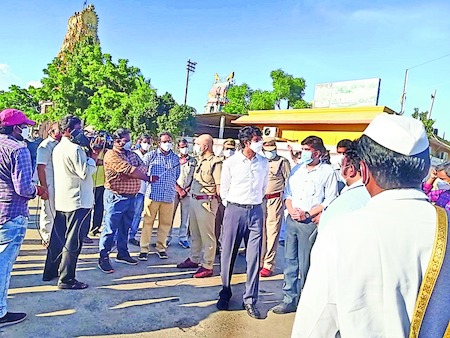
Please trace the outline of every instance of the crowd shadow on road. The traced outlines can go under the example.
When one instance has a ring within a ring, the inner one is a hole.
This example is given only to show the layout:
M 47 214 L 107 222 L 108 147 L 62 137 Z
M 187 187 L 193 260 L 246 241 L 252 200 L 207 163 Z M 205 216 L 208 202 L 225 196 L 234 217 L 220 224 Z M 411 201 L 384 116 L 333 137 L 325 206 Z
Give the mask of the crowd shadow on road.
M 77 267 L 77 279 L 90 284 L 87 290 L 58 290 L 55 281 L 42 282 L 42 272 L 47 250 L 42 246 L 36 230 L 30 229 L 25 240 L 19 257 L 15 265 L 11 280 L 8 300 L 10 311 L 24 311 L 28 313 L 28 318 L 24 323 L 0 329 L 0 336 L 11 337 L 69 337 L 149 333 L 172 328 L 179 330 L 181 336 L 188 329 L 195 327 L 203 320 L 210 317 L 220 325 L 230 325 L 242 328 L 252 325 L 258 325 L 257 320 L 249 318 L 242 308 L 242 296 L 245 286 L 245 257 L 237 257 L 232 283 L 233 297 L 230 302 L 229 312 L 217 315 L 216 301 L 221 287 L 218 258 L 214 268 L 214 277 L 202 279 L 191 278 L 195 269 L 177 269 L 175 265 L 187 257 L 189 251 L 173 245 L 168 249 L 169 259 L 161 260 L 154 254 L 149 255 L 149 260 L 134 266 L 124 265 L 114 261 L 115 253 L 111 254 L 112 263 L 116 271 L 111 274 L 104 274 L 97 268 L 98 252 L 98 238 L 90 245 L 84 245 Z M 282 298 L 281 291 L 282 282 L 281 265 L 282 258 L 278 257 L 278 273 L 274 276 L 261 280 L 258 306 L 264 316 Z M 136 257 L 139 251 L 138 247 L 131 247 L 132 256 Z

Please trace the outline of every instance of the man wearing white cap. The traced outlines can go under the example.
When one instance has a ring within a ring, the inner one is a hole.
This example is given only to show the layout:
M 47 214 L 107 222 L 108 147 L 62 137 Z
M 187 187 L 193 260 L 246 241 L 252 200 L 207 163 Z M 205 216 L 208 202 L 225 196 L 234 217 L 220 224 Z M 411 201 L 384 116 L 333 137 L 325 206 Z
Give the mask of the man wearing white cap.
M 387 114 L 381 114 L 374 119 L 357 142 L 357 152 L 360 157 L 363 182 L 372 198 L 366 206 L 354 212 L 338 217 L 331 221 L 326 231 L 320 232 L 312 252 L 311 265 L 295 319 L 292 337 L 335 337 L 339 331 L 341 337 L 408 337 L 416 300 L 423 277 L 431 256 L 436 229 L 436 211 L 420 188 L 421 182 L 428 172 L 430 163 L 428 138 L 422 123 L 412 118 Z

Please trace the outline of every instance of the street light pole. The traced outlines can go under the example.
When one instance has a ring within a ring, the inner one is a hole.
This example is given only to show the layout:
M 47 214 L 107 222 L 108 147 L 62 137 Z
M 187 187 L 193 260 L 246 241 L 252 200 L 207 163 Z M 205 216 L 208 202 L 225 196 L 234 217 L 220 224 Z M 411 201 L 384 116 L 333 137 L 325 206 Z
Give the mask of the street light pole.
M 192 61 L 189 59 L 187 62 L 187 72 L 186 81 L 185 92 L 184 105 L 188 104 L 187 103 L 188 85 L 189 81 L 189 77 L 190 73 L 194 73 L 195 71 L 195 67 L 197 63 Z
M 403 91 L 401 99 L 401 104 L 400 113 L 398 114 L 403 115 L 404 113 L 404 107 L 406 99 L 406 90 L 408 78 L 408 73 L 409 69 L 406 69 L 404 83 Z

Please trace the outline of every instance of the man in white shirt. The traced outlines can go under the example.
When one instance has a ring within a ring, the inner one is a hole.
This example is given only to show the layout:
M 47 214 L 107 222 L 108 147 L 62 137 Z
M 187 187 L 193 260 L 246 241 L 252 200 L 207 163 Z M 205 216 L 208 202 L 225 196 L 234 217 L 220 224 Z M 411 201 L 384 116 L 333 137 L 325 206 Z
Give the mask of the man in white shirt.
M 39 226 L 39 230 L 42 240 L 43 246 L 48 246 L 56 214 L 55 205 L 55 194 L 54 175 L 52 157 L 52 153 L 62 136 L 60 132 L 58 122 L 50 124 L 48 132 L 48 137 L 39 144 L 37 151 L 37 172 L 39 180 L 42 186 L 47 188 L 49 197 L 48 200 L 42 200 Z
M 283 291 L 284 295 L 283 302 L 271 309 L 275 314 L 282 314 L 296 311 L 299 298 L 308 273 L 310 261 L 310 253 L 317 234 L 317 227 L 313 219 L 319 219 L 322 212 L 338 195 L 336 175 L 331 165 L 322 162 L 321 158 L 326 152 L 322 139 L 316 136 L 309 136 L 301 142 L 302 146 L 302 165 L 296 167 L 292 170 L 286 186 L 284 195 L 286 207 L 289 214 L 286 221 L 285 260 Z
M 63 136 L 60 142 L 53 151 L 53 158 L 55 185 L 55 201 L 56 217 L 49 245 L 44 269 L 43 280 L 49 281 L 59 276 L 58 289 L 84 289 L 89 286 L 75 279 L 76 264 L 82 245 L 83 240 L 89 231 L 90 213 L 94 203 L 94 189 L 92 176 L 96 169 L 96 161 L 98 157 L 98 151 L 92 149 L 91 157 L 87 157 L 84 148 L 93 147 L 81 129 L 81 120 L 74 116 L 69 115 L 60 120 L 59 126 Z
M 147 187 L 147 182 L 142 179 L 140 190 L 136 196 L 135 205 L 135 214 L 130 228 L 129 237 L 129 243 L 135 246 L 140 246 L 140 242 L 135 238 L 141 221 L 144 205 L 144 200 L 145 194 Z M 132 151 L 137 154 L 143 162 L 144 155 L 150 150 L 151 141 L 151 137 L 148 135 L 142 135 L 139 139 L 139 148 Z
M 357 150 L 361 160 L 361 169 L 363 182 L 372 197 L 365 207 L 331 221 L 328 228 L 320 234 L 312 253 L 310 272 L 301 298 L 293 330 L 292 337 L 335 337 L 339 332 L 341 337 L 407 337 L 419 289 L 431 255 L 436 229 L 436 211 L 420 188 L 421 183 L 430 168 L 429 144 L 427 135 L 421 121 L 408 117 L 381 113 L 369 125 L 357 143 Z
M 217 305 L 218 310 L 227 310 L 230 299 L 232 295 L 230 283 L 235 260 L 241 242 L 244 237 L 248 236 L 247 252 L 246 256 L 247 264 L 247 278 L 243 300 L 243 305 L 247 312 L 252 318 L 261 319 L 261 315 L 255 305 L 258 299 L 259 271 L 261 256 L 263 213 L 261 204 L 267 187 L 269 166 L 266 158 L 260 155 L 263 145 L 261 131 L 252 125 L 241 129 L 238 136 L 242 150 L 236 153 L 224 162 L 222 171 L 220 195 L 226 208 L 223 222 L 221 264 L 222 287 Z
M 357 153 L 355 142 L 347 143 L 347 147 L 340 167 L 339 174 L 346 185 L 342 190 L 340 195 L 325 209 L 320 218 L 318 230 L 320 233 L 337 217 L 359 209 L 365 206 L 369 200 L 370 196 L 362 181 L 360 165 L 360 159 Z

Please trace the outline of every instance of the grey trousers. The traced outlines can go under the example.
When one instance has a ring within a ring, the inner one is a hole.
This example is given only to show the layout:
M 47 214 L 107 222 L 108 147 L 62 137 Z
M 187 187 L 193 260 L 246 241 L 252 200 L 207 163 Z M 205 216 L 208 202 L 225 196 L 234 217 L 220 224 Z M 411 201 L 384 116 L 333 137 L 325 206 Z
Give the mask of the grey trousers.
M 259 273 L 262 239 L 263 213 L 261 205 L 254 206 L 253 208 L 246 208 L 231 204 L 228 204 L 225 210 L 223 222 L 221 245 L 222 245 L 221 260 L 221 275 L 223 287 L 219 295 L 222 298 L 229 300 L 232 295 L 230 284 L 235 261 L 241 241 L 246 235 L 249 238 L 247 246 L 246 256 L 247 268 L 246 266 L 247 277 L 243 299 L 244 304 L 256 304 L 258 297 Z

